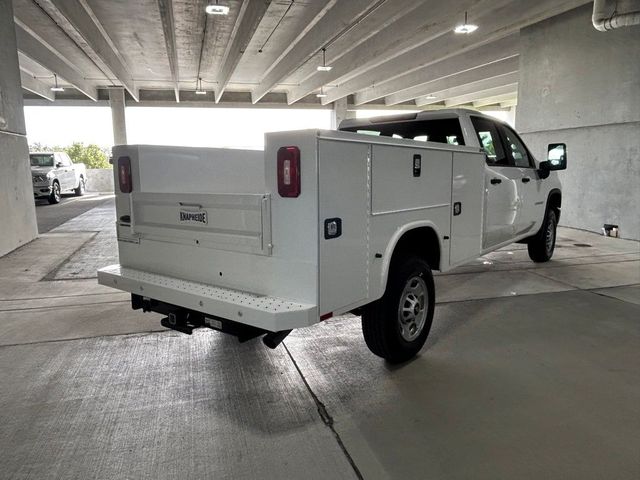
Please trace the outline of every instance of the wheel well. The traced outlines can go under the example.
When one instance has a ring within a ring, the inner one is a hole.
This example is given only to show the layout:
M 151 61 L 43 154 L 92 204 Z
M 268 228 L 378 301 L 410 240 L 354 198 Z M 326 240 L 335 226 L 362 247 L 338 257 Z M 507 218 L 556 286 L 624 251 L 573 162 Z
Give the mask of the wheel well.
M 562 196 L 560 191 L 555 190 L 549 194 L 548 203 L 548 208 L 553 208 L 556 212 L 557 220 L 559 221 L 561 209 Z
M 440 246 L 436 232 L 431 227 L 420 227 L 408 231 L 404 233 L 395 246 L 391 261 L 392 266 L 400 257 L 404 257 L 408 255 L 415 255 L 423 259 L 427 262 L 431 269 L 436 270 L 440 270 Z

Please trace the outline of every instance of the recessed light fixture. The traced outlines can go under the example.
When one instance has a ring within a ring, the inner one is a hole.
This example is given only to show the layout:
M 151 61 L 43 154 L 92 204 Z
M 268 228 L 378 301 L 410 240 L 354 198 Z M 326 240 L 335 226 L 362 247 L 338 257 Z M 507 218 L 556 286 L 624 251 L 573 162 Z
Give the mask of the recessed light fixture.
M 196 87 L 195 94 L 200 95 L 206 95 L 207 93 L 207 91 L 203 89 L 202 85 L 202 81 L 201 78 L 198 78 Z
M 458 34 L 469 34 L 474 32 L 478 29 L 478 25 L 468 23 L 468 14 L 465 10 L 465 18 L 464 23 L 455 27 L 454 32 Z
M 54 74 L 55 84 L 54 86 L 50 87 L 50 90 L 54 92 L 63 92 L 65 89 L 62 87 L 58 85 L 57 76 L 58 75 Z
M 324 93 L 323 87 L 321 87 L 320 92 L 316 94 L 316 97 L 319 98 L 326 98 L 328 94 Z
M 230 9 L 229 6 L 224 5 L 220 5 L 217 0 L 214 2 L 216 3 L 210 2 L 205 8 L 205 12 L 210 15 L 228 15 Z
M 427 100 L 432 100 L 437 98 L 437 96 L 430 94 L 431 95 L 426 95 L 424 98 Z
M 326 63 L 326 50 L 324 47 L 322 50 L 322 65 L 317 66 L 317 70 L 323 72 L 327 72 L 332 70 L 332 66 L 327 66 Z

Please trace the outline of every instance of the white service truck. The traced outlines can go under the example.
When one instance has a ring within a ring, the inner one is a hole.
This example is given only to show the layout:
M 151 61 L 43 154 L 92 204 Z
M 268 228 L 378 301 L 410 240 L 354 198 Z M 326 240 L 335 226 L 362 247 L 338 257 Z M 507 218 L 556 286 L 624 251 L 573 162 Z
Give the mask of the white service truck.
M 239 150 L 130 145 L 113 147 L 116 194 L 117 230 L 120 263 L 99 270 L 99 283 L 132 293 L 132 308 L 164 314 L 163 325 L 189 334 L 196 327 L 209 327 L 237 336 L 241 342 L 264 334 L 263 343 L 274 349 L 292 329 L 305 327 L 346 312 L 361 314 L 365 342 L 373 353 L 392 362 L 404 362 L 418 353 L 428 336 L 434 312 L 435 294 L 432 270 L 446 271 L 513 242 L 526 242 L 532 261 L 543 262 L 552 257 L 561 205 L 561 188 L 555 170 L 566 169 L 566 145 L 549 145 L 550 159 L 538 163 L 513 129 L 501 122 L 474 111 L 458 109 L 365 120 L 346 120 L 338 131 L 308 130 L 266 134 L 265 152 Z

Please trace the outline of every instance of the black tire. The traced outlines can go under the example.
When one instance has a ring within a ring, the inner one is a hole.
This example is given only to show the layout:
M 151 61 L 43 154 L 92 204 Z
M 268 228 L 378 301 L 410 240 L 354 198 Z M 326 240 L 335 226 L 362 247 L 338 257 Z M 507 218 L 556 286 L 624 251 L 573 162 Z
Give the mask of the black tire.
M 58 182 L 54 181 L 52 185 L 52 190 L 48 198 L 49 203 L 52 204 L 56 204 L 60 203 L 61 199 L 61 195 L 60 186 Z
M 372 353 L 387 360 L 391 363 L 400 363 L 410 360 L 421 350 L 428 336 L 433 319 L 435 302 L 435 289 L 432 273 L 428 264 L 419 257 L 411 256 L 392 265 L 384 297 L 363 309 L 362 326 L 365 342 Z M 410 299 L 412 293 L 407 293 L 407 289 L 411 292 L 419 292 L 423 289 L 421 309 L 418 304 L 419 312 L 415 309 L 416 305 L 412 302 L 421 298 L 418 293 L 414 299 Z M 410 318 L 412 309 L 414 321 L 415 331 L 410 328 Z M 412 285 L 416 286 L 416 290 L 411 290 Z M 403 308 L 399 304 L 403 300 Z
M 75 195 L 78 196 L 83 196 L 85 193 L 85 181 L 83 177 L 80 177 L 79 183 L 77 188 L 74 189 Z
M 557 218 L 556 212 L 553 208 L 549 208 L 546 213 L 544 221 L 540 230 L 528 243 L 528 252 L 531 260 L 537 263 L 541 263 L 549 261 L 552 257 L 554 252 L 556 240 Z

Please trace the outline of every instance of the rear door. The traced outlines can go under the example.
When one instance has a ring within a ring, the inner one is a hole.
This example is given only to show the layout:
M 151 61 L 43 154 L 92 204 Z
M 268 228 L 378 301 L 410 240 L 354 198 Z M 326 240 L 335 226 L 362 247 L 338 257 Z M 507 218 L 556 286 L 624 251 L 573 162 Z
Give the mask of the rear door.
M 471 119 L 480 145 L 484 150 L 486 155 L 485 176 L 485 197 L 484 220 L 483 249 L 488 249 L 496 245 L 507 242 L 514 237 L 518 223 L 522 202 L 519 194 L 522 176 L 521 172 L 511 167 L 509 158 L 506 152 L 496 123 L 486 118 L 472 116 Z

